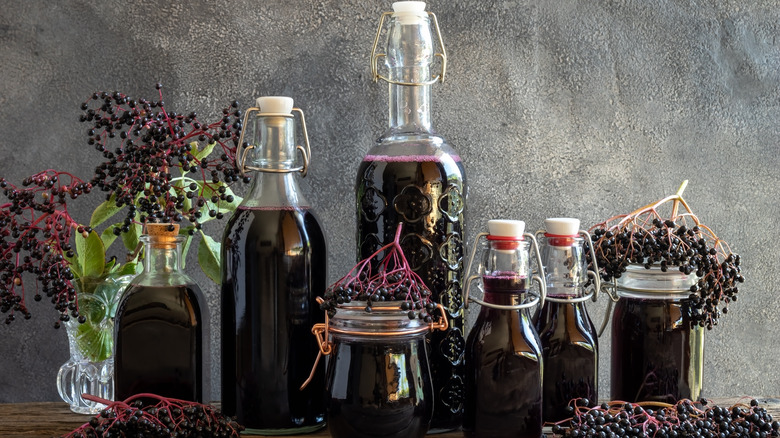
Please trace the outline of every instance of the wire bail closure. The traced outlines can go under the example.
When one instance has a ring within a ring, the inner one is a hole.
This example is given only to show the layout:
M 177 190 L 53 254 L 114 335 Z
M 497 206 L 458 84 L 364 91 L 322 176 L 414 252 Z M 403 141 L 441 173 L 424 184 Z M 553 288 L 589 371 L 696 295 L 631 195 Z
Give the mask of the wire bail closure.
M 379 41 L 386 16 L 392 16 L 395 12 L 384 12 L 381 17 L 373 45 L 371 56 L 371 71 L 374 83 L 381 79 L 391 84 L 407 86 L 416 86 L 431 85 L 437 82 L 443 83 L 446 75 L 447 57 L 446 50 L 444 45 L 436 15 L 432 12 L 425 12 L 432 20 L 437 37 L 439 46 L 442 51 L 434 53 L 434 57 L 441 58 L 441 73 L 429 81 L 421 82 L 410 82 L 396 81 L 380 74 L 378 64 L 379 58 L 386 57 L 386 53 L 377 53 Z
M 313 378 L 318 364 L 322 356 L 327 356 L 331 354 L 333 350 L 333 342 L 331 338 L 331 333 L 346 334 L 357 336 L 392 337 L 394 336 L 414 334 L 435 330 L 446 331 L 449 327 L 446 311 L 441 304 L 435 305 L 441 316 L 438 322 L 434 321 L 421 327 L 401 332 L 380 331 L 374 332 L 366 332 L 350 330 L 344 330 L 330 327 L 330 319 L 326 311 L 325 316 L 325 322 L 314 324 L 311 331 L 316 338 L 319 351 L 310 375 L 300 388 L 301 390 L 307 386 Z M 383 310 L 401 310 L 400 306 L 394 307 L 383 307 Z M 320 297 L 316 297 L 319 304 L 325 301 Z
M 468 309 L 469 302 L 472 301 L 482 306 L 500 310 L 517 310 L 530 308 L 538 304 L 542 306 L 547 298 L 546 284 L 538 274 L 534 274 L 531 280 L 538 283 L 540 290 L 538 294 L 531 292 L 534 296 L 530 301 L 517 305 L 500 305 L 486 302 L 470 295 L 470 289 L 473 281 L 481 278 L 481 275 L 471 275 L 466 281 L 466 286 L 464 294 L 464 308 Z M 539 250 L 537 241 L 534 235 L 529 233 L 524 233 L 523 236 L 527 238 L 532 242 L 532 246 L 536 255 L 537 267 L 537 272 L 543 272 L 543 266 Z M 477 235 L 474 244 L 467 269 L 468 274 L 471 270 L 480 238 L 488 236 L 489 233 L 482 232 Z
M 301 129 L 303 133 L 305 148 L 298 144 L 295 149 L 302 155 L 303 165 L 290 168 L 266 167 L 250 166 L 246 165 L 247 156 L 250 150 L 255 149 L 255 145 L 250 145 L 244 146 L 244 135 L 250 114 L 255 112 L 262 117 L 275 117 L 294 118 L 294 114 L 266 113 L 262 113 L 260 108 L 256 107 L 251 107 L 246 110 L 243 121 L 242 128 L 236 152 L 236 163 L 240 174 L 243 178 L 247 170 L 271 173 L 282 173 L 301 172 L 302 177 L 307 176 L 311 153 L 310 146 L 304 113 L 300 108 L 292 108 L 292 113 L 298 113 L 301 120 Z
M 589 232 L 585 230 L 579 230 L 578 235 L 583 237 L 586 241 L 591 254 L 592 264 L 594 269 L 588 269 L 587 274 L 591 279 L 594 285 L 593 289 L 583 296 L 575 298 L 564 298 L 548 297 L 547 300 L 551 302 L 560 303 L 578 303 L 590 300 L 596 302 L 600 291 L 602 287 L 597 263 L 595 251 L 591 236 Z M 537 236 L 546 232 L 543 230 L 539 230 L 534 234 Z M 546 267 L 542 268 L 546 271 Z

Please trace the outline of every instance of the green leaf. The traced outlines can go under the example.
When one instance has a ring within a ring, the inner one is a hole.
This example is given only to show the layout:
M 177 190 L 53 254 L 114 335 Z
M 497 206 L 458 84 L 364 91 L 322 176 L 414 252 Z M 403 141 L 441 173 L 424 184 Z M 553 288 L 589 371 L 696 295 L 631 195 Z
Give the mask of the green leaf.
M 113 232 L 114 227 L 112 226 L 104 230 L 101 235 L 101 239 L 105 249 L 109 248 L 113 242 L 114 242 L 117 237 Z
M 198 144 L 199 143 L 195 142 L 190 143 L 193 149 L 191 153 L 198 161 L 200 161 L 211 153 L 217 143 L 213 142 L 205 145 L 202 149 L 198 149 Z
M 90 227 L 94 228 L 98 226 L 115 215 L 118 212 L 125 207 L 117 207 L 116 202 L 116 196 L 112 192 L 110 199 L 109 199 L 102 203 L 94 210 L 90 220 Z
M 76 254 L 72 257 L 68 257 L 66 253 L 63 253 L 63 257 L 68 261 L 71 271 L 76 279 L 82 278 L 83 274 L 83 270 L 78 258 L 78 255 Z
M 82 270 L 81 277 L 99 277 L 103 275 L 105 264 L 105 248 L 101 239 L 94 230 L 89 233 L 87 239 L 80 233 L 76 233 L 75 238 L 77 256 Z
M 182 249 L 181 262 L 182 269 L 185 269 L 186 265 L 186 258 L 194 236 L 190 235 L 189 231 L 194 229 L 194 226 L 189 226 L 180 229 L 180 233 L 179 234 L 186 237 L 185 241 L 184 241 Z
M 129 231 L 121 233 L 122 240 L 127 250 L 131 252 L 135 251 L 138 245 L 140 237 L 142 233 L 142 225 L 138 224 L 131 224 Z
M 220 252 L 221 248 L 221 244 L 210 237 L 201 231 L 202 238 L 199 244 L 198 251 L 198 261 L 204 273 L 218 285 L 221 283 Z
M 116 275 L 122 276 L 127 275 L 136 275 L 140 273 L 141 265 L 135 262 L 127 262 L 120 268 Z

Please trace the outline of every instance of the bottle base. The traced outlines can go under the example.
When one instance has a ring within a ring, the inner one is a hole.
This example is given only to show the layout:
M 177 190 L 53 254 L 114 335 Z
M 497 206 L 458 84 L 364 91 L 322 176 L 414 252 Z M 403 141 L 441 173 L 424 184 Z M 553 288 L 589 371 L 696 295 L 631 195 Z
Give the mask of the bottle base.
M 246 428 L 242 433 L 242 435 L 252 435 L 275 436 L 288 436 L 313 433 L 326 427 L 327 423 L 323 422 L 318 424 L 307 426 L 291 428 L 275 429 L 256 429 Z

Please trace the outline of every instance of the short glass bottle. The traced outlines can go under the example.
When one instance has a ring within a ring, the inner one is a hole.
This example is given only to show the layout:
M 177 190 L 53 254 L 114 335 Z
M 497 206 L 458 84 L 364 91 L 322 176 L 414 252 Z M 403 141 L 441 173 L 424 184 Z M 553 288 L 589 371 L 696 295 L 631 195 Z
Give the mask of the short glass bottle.
M 593 293 L 585 295 L 585 284 L 589 274 L 594 280 L 594 291 L 599 289 L 598 268 L 588 272 L 586 265 L 584 241 L 590 242 L 589 233 L 579 230 L 580 220 L 571 218 L 550 218 L 545 221 L 546 229 L 539 238 L 547 286 L 547 298 L 534 320 L 542 343 L 544 363 L 543 397 L 545 422 L 557 422 L 572 416 L 567 410 L 570 400 L 586 398 L 589 406 L 596 406 L 598 394 L 598 336 L 584 303 L 593 297 Z M 594 248 L 591 242 L 589 248 Z
M 404 235 L 401 242 L 406 258 L 433 294 L 431 299 L 444 305 L 448 312 L 449 330 L 430 334 L 431 367 L 435 396 L 435 405 L 432 429 L 437 432 L 454 429 L 460 426 L 463 402 L 463 389 L 465 322 L 461 298 L 463 279 L 464 216 L 467 186 L 461 157 L 433 127 L 431 90 L 434 84 L 443 81 L 446 69 L 446 56 L 435 15 L 425 11 L 426 3 L 419 1 L 401 1 L 393 3 L 393 12 L 383 14 L 376 37 L 371 62 L 374 79 L 388 81 L 389 103 L 388 127 L 368 152 L 359 167 L 356 180 L 357 246 L 357 260 L 365 259 L 393 239 L 398 224 L 403 223 Z M 378 48 L 383 23 L 387 23 L 386 46 Z M 380 75 L 379 68 L 382 61 L 387 70 L 387 76 Z M 439 74 L 433 73 L 436 66 L 442 67 Z
M 694 274 L 686 275 L 676 270 L 662 271 L 659 266 L 648 269 L 640 265 L 629 265 L 627 270 L 617 281 L 617 291 L 618 299 L 612 319 L 611 398 L 632 402 L 647 401 L 673 403 L 683 398 L 696 400 L 701 397 L 704 347 L 704 328 L 697 325 L 692 326 L 688 311 L 688 299 L 691 287 L 697 280 Z
M 305 390 L 298 389 L 308 376 L 317 354 L 317 344 L 311 333 L 311 326 L 324 320 L 315 297 L 323 295 L 326 285 L 327 252 L 325 236 L 316 215 L 298 185 L 299 174 L 305 176 L 311 151 L 305 137 L 306 147 L 296 146 L 294 113 L 300 114 L 304 135 L 306 131 L 302 111 L 294 107 L 290 97 L 267 96 L 257 99 L 257 107 L 245 111 L 244 132 L 249 140 L 246 147 L 242 140 L 237 155 L 242 172 L 254 171 L 253 181 L 246 196 L 226 225 L 221 246 L 222 267 L 221 298 L 222 320 L 222 367 L 221 396 L 223 412 L 234 417 L 252 433 L 275 435 L 308 433 L 325 427 L 325 364 L 320 362 Z M 297 164 L 299 153 L 302 157 L 302 165 Z
M 204 351 L 208 328 L 206 302 L 197 284 L 184 273 L 181 267 L 181 246 L 185 238 L 178 235 L 178 225 L 168 224 L 146 224 L 146 234 L 141 237 L 144 247 L 144 271 L 132 280 L 120 299 L 117 309 L 115 323 L 115 396 L 118 401 L 140 393 L 151 393 L 166 397 L 199 402 L 203 402 Z
M 466 344 L 466 385 L 463 427 L 466 437 L 506 437 L 539 438 L 542 433 L 542 384 L 543 362 L 541 343 L 528 309 L 544 301 L 546 286 L 538 275 L 532 278 L 540 284 L 540 297 L 529 298 L 529 278 L 531 274 L 529 259 L 529 247 L 534 246 L 539 267 L 541 262 L 536 241 L 533 235 L 524 232 L 524 222 L 492 220 L 487 223 L 490 231 L 482 248 L 482 262 L 479 268 L 479 275 L 469 277 L 464 302 L 474 301 L 482 306 Z M 470 285 L 480 277 L 484 288 L 484 300 L 469 295 Z M 475 246 L 471 262 L 477 250 Z

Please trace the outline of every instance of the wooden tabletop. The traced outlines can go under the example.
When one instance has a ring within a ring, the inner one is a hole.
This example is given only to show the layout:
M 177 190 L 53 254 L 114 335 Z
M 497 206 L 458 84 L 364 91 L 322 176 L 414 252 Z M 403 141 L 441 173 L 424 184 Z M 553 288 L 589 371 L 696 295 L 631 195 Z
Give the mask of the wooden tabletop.
M 48 438 L 61 436 L 75 429 L 89 420 L 91 416 L 72 413 L 64 402 L 48 402 L 44 403 L 32 403 L 0 404 L 0 438 Z M 776 419 L 780 418 L 780 400 L 776 398 L 756 397 L 761 405 Z M 731 398 L 715 398 L 711 402 L 719 406 L 730 406 L 737 402 L 739 398 L 733 397 Z M 430 436 L 439 438 L 448 438 L 463 437 L 462 433 L 458 431 Z M 326 429 L 320 432 L 300 436 L 308 438 L 321 438 L 330 436 Z

